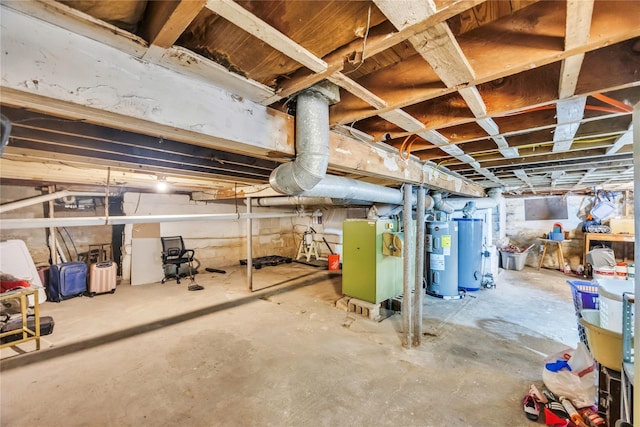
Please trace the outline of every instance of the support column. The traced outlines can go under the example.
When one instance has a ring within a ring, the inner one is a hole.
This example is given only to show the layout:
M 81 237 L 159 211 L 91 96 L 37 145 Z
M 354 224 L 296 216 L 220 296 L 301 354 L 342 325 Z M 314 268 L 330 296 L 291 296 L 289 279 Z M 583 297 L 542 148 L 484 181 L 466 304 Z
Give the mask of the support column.
M 423 287 L 424 275 L 425 253 L 424 247 L 425 243 L 425 187 L 419 186 L 417 193 L 416 220 L 416 234 L 415 279 L 413 301 L 414 312 L 413 313 L 413 346 L 420 346 L 423 331 L 422 326 L 423 306 L 424 292 Z
M 633 117 L 633 156 L 635 168 L 634 169 L 634 222 L 635 230 L 640 230 L 640 137 L 640 102 L 634 106 Z M 634 291 L 636 297 L 640 294 L 640 276 L 637 272 L 638 268 L 637 266 L 640 259 L 640 240 L 637 235 L 640 233 L 636 232 L 636 236 L 634 246 L 634 254 L 636 262 L 636 269 Z M 640 425 L 640 393 L 636 390 L 634 394 L 634 407 L 632 424 Z M 634 348 L 635 354 L 640 354 L 640 339 L 634 339 Z M 634 378 L 640 377 L 640 364 L 634 362 Z M 635 332 L 640 330 L 640 316 L 636 315 L 634 319 Z M 636 298 L 634 305 L 636 313 L 640 312 L 640 298 Z
M 252 207 L 251 198 L 247 197 L 246 203 L 247 207 L 247 217 L 246 221 L 247 233 L 247 281 L 249 290 L 253 292 L 252 283 L 252 274 L 253 270 L 252 259 Z
M 412 292 L 414 280 L 412 272 L 412 265 L 414 261 L 413 232 L 412 207 L 412 185 L 408 184 L 404 184 L 404 192 L 403 196 L 404 200 L 403 218 L 404 226 L 404 246 L 403 269 L 403 288 L 402 311 L 402 323 L 403 327 L 402 344 L 407 349 L 411 348 L 412 314 Z
M 57 231 L 55 227 L 49 227 L 49 244 L 51 259 L 52 264 L 60 264 L 60 257 L 58 253 L 57 242 L 57 237 L 56 235 Z M 48 202 L 48 215 L 50 219 L 54 219 L 54 207 L 55 209 L 54 199 L 50 199 Z M 55 193 L 55 186 L 48 186 L 48 193 Z

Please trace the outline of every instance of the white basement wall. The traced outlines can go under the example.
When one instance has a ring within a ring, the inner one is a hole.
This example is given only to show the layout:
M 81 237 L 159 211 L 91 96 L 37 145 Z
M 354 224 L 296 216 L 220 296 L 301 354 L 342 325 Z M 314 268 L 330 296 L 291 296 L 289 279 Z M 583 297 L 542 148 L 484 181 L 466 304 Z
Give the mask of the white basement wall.
M 186 247 L 194 249 L 202 271 L 207 267 L 218 268 L 230 265 L 238 265 L 240 259 L 246 259 L 246 219 L 239 220 L 176 222 L 126 225 L 125 230 L 122 266 L 123 280 L 130 280 L 132 285 L 157 282 L 163 278 L 160 236 L 182 235 Z M 303 217 L 260 219 L 253 219 L 253 257 L 276 255 L 295 258 L 302 235 L 311 226 L 317 231 L 316 238 L 320 255 L 325 257 L 329 250 L 322 240 L 322 236 L 326 237 L 334 251 L 340 252 L 341 235 L 342 222 L 352 210 L 320 208 L 323 214 L 321 222 L 310 217 Z M 155 194 L 147 193 L 125 193 L 123 200 L 123 211 L 125 215 L 198 214 L 209 214 L 246 212 L 245 200 L 238 200 L 237 207 L 234 201 L 216 202 L 202 202 L 190 200 L 188 195 Z M 274 212 L 291 212 L 296 209 L 292 207 L 269 208 L 253 207 L 253 213 Z M 361 215 L 366 211 L 359 209 L 353 215 Z
M 537 244 L 528 254 L 526 265 L 537 268 L 539 263 L 542 250 L 542 242 L 538 238 L 545 238 L 552 229 L 555 223 L 560 223 L 565 231 L 569 231 L 569 240 L 562 243 L 564 257 L 574 271 L 581 262 L 584 249 L 584 234 L 582 230 L 582 223 L 592 204 L 593 197 L 589 196 L 567 195 L 567 204 L 568 218 L 551 220 L 525 220 L 525 200 L 534 198 L 506 198 L 506 210 L 507 214 L 506 229 L 506 238 L 508 242 L 522 248 L 527 247 L 532 244 Z M 549 245 L 546 252 L 543 267 L 548 268 L 558 268 L 557 254 L 554 246 Z M 617 258 L 624 259 L 626 255 L 626 248 L 620 244 L 615 244 L 613 248 Z M 622 198 L 618 197 L 618 217 L 622 216 L 623 210 Z
M 65 261 L 76 261 L 77 254 L 86 255 L 90 245 L 105 243 L 111 243 L 112 237 L 112 226 L 101 226 L 67 227 L 58 229 L 57 238 Z M 6 230 L 0 229 L 0 240 L 4 241 L 16 239 L 24 241 L 36 266 L 49 265 L 50 252 L 47 240 L 47 232 L 45 228 L 34 228 L 32 229 L 10 229 Z M 2 185 L 0 193 L 0 203 L 4 204 L 39 196 L 44 193 L 32 186 Z M 69 217 L 84 217 L 105 216 L 103 199 L 95 197 L 95 203 L 84 209 L 66 208 L 58 204 L 55 208 L 54 216 L 58 218 Z M 22 218 L 44 218 L 45 204 L 39 203 L 7 212 L 1 216 L 5 219 Z
M 186 247 L 195 250 L 195 256 L 201 264 L 201 270 L 207 267 L 219 268 L 226 265 L 237 265 L 240 259 L 246 259 L 246 220 L 236 220 L 180 222 L 126 225 L 125 229 L 123 259 L 123 280 L 131 280 L 132 285 L 156 282 L 163 278 L 160 236 L 182 236 Z M 229 203 L 221 202 L 212 203 L 191 201 L 188 195 L 153 194 L 141 193 L 125 193 L 123 201 L 123 211 L 125 215 L 155 215 L 170 214 L 175 215 L 232 213 L 236 212 L 236 206 L 233 201 Z M 291 234 L 292 218 L 275 218 L 273 219 L 254 219 L 253 224 L 253 245 L 254 257 L 270 255 L 290 256 L 293 245 Z M 240 199 L 237 206 L 237 212 L 246 213 L 246 207 Z M 254 208 L 253 212 L 269 212 L 264 208 Z M 286 208 L 275 211 L 293 211 Z

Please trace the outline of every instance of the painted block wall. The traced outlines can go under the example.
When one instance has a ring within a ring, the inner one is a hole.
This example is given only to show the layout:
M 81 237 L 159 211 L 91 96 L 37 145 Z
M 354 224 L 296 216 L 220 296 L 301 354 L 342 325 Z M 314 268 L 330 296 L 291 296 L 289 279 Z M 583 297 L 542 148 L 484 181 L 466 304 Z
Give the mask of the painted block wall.
M 593 196 L 567 195 L 567 201 L 568 219 L 556 220 L 543 220 L 529 221 L 525 220 L 525 200 L 533 197 L 511 198 L 505 198 L 507 220 L 506 225 L 506 240 L 500 243 L 510 243 L 522 248 L 527 247 L 532 244 L 536 245 L 530 252 L 527 258 L 526 265 L 537 268 L 542 251 L 542 242 L 538 239 L 545 237 L 548 232 L 552 230 L 554 222 L 562 224 L 563 230 L 569 232 L 569 240 L 562 243 L 564 257 L 574 271 L 581 262 L 584 249 L 584 234 L 582 230 L 582 223 L 592 204 Z M 559 269 L 555 247 L 549 245 L 543 263 L 543 267 Z M 614 244 L 613 248 L 617 259 L 633 258 L 632 245 Z M 628 194 L 627 203 L 627 215 L 633 216 L 633 209 L 632 194 Z M 623 201 L 621 196 L 618 202 L 619 217 L 623 212 Z
M 82 254 L 87 252 L 90 244 L 111 243 L 111 226 L 90 226 L 88 227 L 67 227 L 67 231 L 60 229 L 62 236 L 58 233 L 58 241 L 67 260 L 76 260 L 76 251 Z M 47 240 L 47 233 L 45 228 L 31 229 L 0 230 L 0 237 L 2 241 L 15 239 L 24 240 L 34 261 L 37 266 L 49 264 L 50 252 Z M 30 198 L 44 194 L 34 187 L 11 185 L 2 185 L 0 193 L 0 200 L 2 204 Z M 76 217 L 99 216 L 104 215 L 104 207 L 99 199 L 94 209 L 72 209 L 56 208 L 54 217 Z M 40 203 L 4 213 L 3 218 L 44 218 L 44 204 Z
M 363 217 L 367 210 L 360 208 L 352 208 L 348 209 L 328 207 L 318 209 L 322 214 L 322 219 L 307 217 L 253 219 L 253 257 L 276 255 L 295 258 L 302 237 L 311 227 L 317 232 L 314 236 L 321 257 L 331 253 L 322 239 L 324 236 L 334 252 L 341 253 L 341 238 L 342 222 L 348 217 Z M 239 265 L 239 260 L 247 258 L 246 237 L 247 220 L 243 219 L 231 220 L 171 222 L 159 223 L 160 236 L 182 235 L 186 247 L 195 249 L 195 256 L 203 269 L 207 267 L 219 268 L 230 265 Z M 188 195 L 155 194 L 151 193 L 131 193 L 123 195 L 123 212 L 127 215 L 152 215 L 169 214 L 176 215 L 246 213 L 246 206 L 243 200 L 231 201 L 204 202 L 190 200 Z M 126 225 L 125 229 L 123 259 L 123 280 L 130 280 L 134 259 L 144 259 L 134 254 L 135 240 L 134 225 Z M 148 263 L 155 263 L 144 267 L 153 269 L 156 273 L 148 276 L 150 281 L 158 281 L 162 279 L 161 260 L 161 246 L 151 245 L 157 253 L 150 256 L 143 254 Z M 276 212 L 294 212 L 295 206 L 274 208 L 252 207 L 253 213 Z
M 195 255 L 203 269 L 207 267 L 219 268 L 228 265 L 238 265 L 240 259 L 246 259 L 246 231 L 247 221 L 243 219 L 225 220 L 173 222 L 160 223 L 158 241 L 160 236 L 182 235 L 186 247 L 196 250 Z M 164 214 L 177 215 L 245 213 L 247 209 L 243 201 L 239 200 L 237 206 L 234 201 L 208 202 L 191 201 L 189 195 L 138 193 L 125 193 L 123 200 L 123 211 L 125 215 L 160 215 Z M 257 257 L 270 255 L 291 256 L 294 250 L 293 237 L 291 231 L 293 218 L 253 219 L 253 256 Z M 128 224 L 125 228 L 123 259 L 123 279 L 130 280 L 131 264 L 135 256 L 132 252 L 133 226 Z M 157 264 L 148 266 L 158 271 L 158 280 L 162 279 L 161 260 L 161 247 L 157 246 L 158 252 L 153 259 L 157 259 Z M 253 213 L 274 211 L 279 212 L 291 212 L 294 208 L 270 209 L 253 207 Z

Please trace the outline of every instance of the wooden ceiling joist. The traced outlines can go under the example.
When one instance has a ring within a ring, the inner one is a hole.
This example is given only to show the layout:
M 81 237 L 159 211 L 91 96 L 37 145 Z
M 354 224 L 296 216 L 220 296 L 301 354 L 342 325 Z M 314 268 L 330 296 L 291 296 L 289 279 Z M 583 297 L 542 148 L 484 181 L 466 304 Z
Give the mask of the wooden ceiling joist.
M 486 26 L 457 37 L 458 42 L 463 52 L 474 52 L 473 56 L 468 58 L 477 77 L 468 84 L 476 85 L 500 80 L 531 69 L 531 63 L 539 67 L 553 63 L 577 54 L 588 52 L 640 36 L 640 27 L 632 16 L 640 15 L 640 2 L 612 2 L 606 10 L 597 3 L 594 8 L 591 37 L 587 43 L 572 49 L 564 50 L 561 41 L 565 32 L 565 22 L 560 18 L 565 16 L 561 2 L 538 2 L 513 14 L 522 15 L 520 20 L 511 17 L 507 20 L 499 20 Z M 378 92 L 388 103 L 387 109 L 403 108 L 409 105 L 439 97 L 451 90 L 433 89 L 426 91 L 413 91 L 411 98 L 403 98 Z M 332 123 L 351 123 L 379 113 L 381 111 L 357 109 L 350 110 L 349 102 L 332 107 Z M 635 81 L 633 77 L 609 76 L 604 72 L 601 76 L 608 80 L 622 77 L 626 82 Z M 582 75 L 578 83 L 577 93 L 581 94 L 587 91 L 593 91 L 593 86 L 581 88 Z M 524 32 L 517 25 L 526 22 L 536 22 L 533 27 Z M 560 65 L 558 66 L 553 91 L 554 100 L 558 90 Z M 609 25 L 608 30 L 602 29 L 595 33 L 592 28 L 599 28 L 605 24 Z M 546 38 L 537 38 L 531 34 L 546 34 Z M 611 87 L 607 82 L 601 82 L 600 88 Z M 545 19 L 537 20 L 531 16 L 544 16 Z M 550 35 L 557 34 L 557 43 Z M 623 70 L 632 70 L 627 63 Z M 509 32 L 510 38 L 504 38 L 505 32 Z M 532 40 L 539 40 L 544 43 L 532 43 Z M 590 70 L 585 62 L 583 69 Z M 367 80 L 372 81 L 374 76 L 369 76 Z M 373 83 L 364 83 L 365 88 Z M 601 68 L 606 62 L 599 62 Z M 492 115 L 491 109 L 488 105 L 489 114 Z M 587 62 L 589 55 L 584 55 Z
M 205 5 L 205 0 L 180 0 L 176 2 L 172 1 L 156 1 L 148 2 L 145 14 L 144 26 L 140 29 L 140 33 L 150 44 L 158 46 L 162 48 L 168 48 L 172 46 Z
M 327 70 L 328 66 L 326 62 L 317 57 L 308 50 L 296 43 L 284 34 L 271 26 L 254 15 L 232 0 L 206 0 L 206 7 L 240 28 L 313 71 L 317 73 L 321 73 Z
M 565 50 L 577 48 L 587 43 L 590 31 L 594 0 L 568 0 L 566 12 Z M 563 99 L 574 95 L 583 60 L 585 54 L 581 53 L 564 59 L 562 63 L 559 90 L 559 98 Z

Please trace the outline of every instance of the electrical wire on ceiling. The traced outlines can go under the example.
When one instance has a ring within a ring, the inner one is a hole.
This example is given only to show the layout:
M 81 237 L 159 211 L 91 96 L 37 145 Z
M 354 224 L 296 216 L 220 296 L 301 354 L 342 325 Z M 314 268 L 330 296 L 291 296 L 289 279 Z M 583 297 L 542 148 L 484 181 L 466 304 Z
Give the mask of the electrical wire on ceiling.
M 455 158 L 449 158 L 451 159 L 446 159 L 441 161 L 437 163 L 434 169 L 434 173 L 441 165 L 448 163 L 451 163 L 456 160 L 458 160 Z
M 358 64 L 354 69 L 344 73 L 346 75 L 347 75 L 354 72 L 358 70 L 365 60 L 366 48 L 366 44 L 370 29 L 371 15 L 371 6 L 369 6 L 368 10 L 367 23 L 366 30 L 363 39 L 363 44 L 360 62 Z
M 593 143 L 602 142 L 618 138 L 620 136 L 618 135 L 614 135 L 612 136 L 594 139 L 582 139 L 574 140 L 573 143 L 579 143 L 577 144 L 586 143 Z
M 399 153 L 402 160 L 408 160 L 411 154 L 411 149 L 413 144 L 417 139 L 418 138 L 414 138 L 410 141 L 411 138 L 415 136 L 416 135 L 411 134 L 406 137 L 403 141 L 399 150 Z M 405 152 L 405 148 L 406 146 L 406 150 Z

